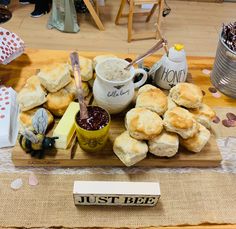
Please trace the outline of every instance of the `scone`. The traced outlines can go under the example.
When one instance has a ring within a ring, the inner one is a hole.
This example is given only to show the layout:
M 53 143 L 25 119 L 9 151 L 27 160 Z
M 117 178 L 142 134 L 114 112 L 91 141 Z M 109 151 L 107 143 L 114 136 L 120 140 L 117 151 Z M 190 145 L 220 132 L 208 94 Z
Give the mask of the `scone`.
M 50 111 L 50 112 L 56 116 L 61 117 L 65 112 L 70 103 L 74 100 L 74 95 L 68 92 L 64 89 L 61 89 L 60 91 L 53 93 L 49 93 L 47 96 L 47 101 L 44 105 L 44 107 Z
M 175 155 L 178 151 L 179 143 L 179 139 L 177 134 L 173 133 L 165 132 L 167 131 L 163 130 L 162 133 L 155 138 L 151 140 L 148 141 L 149 151 L 151 153 L 157 156 L 162 157 L 171 157 Z
M 28 128 L 32 127 L 32 119 L 36 112 L 37 112 L 38 108 L 34 108 L 34 109 L 27 111 L 21 112 L 19 115 L 19 120 L 20 126 L 24 128 Z M 48 117 L 48 126 L 49 128 L 54 121 L 54 118 L 52 114 L 47 110 L 46 110 Z
M 207 105 L 203 103 L 202 103 L 199 108 L 189 110 L 195 117 L 197 121 L 207 128 L 210 129 L 211 127 L 211 123 L 214 118 L 216 115 L 216 113 Z
M 17 100 L 21 111 L 26 111 L 41 105 L 47 101 L 46 97 L 46 93 L 36 79 L 35 81 L 32 80 L 34 78 L 38 79 L 34 76 L 33 78 L 31 76 L 31 80 L 29 80 L 29 82 L 25 84 L 25 85 L 20 91 L 17 96 Z
M 80 72 L 82 80 L 83 81 L 88 81 L 92 79 L 93 77 L 93 67 L 92 60 L 88 58 L 81 56 L 79 56 L 80 68 Z M 71 64 L 71 62 L 69 59 L 70 70 L 72 75 L 73 75 Z
M 167 98 L 167 110 L 170 110 L 176 107 L 177 107 L 177 105 L 170 97 L 169 95 Z
M 184 139 L 180 138 L 180 144 L 190 151 L 195 152 L 200 152 L 207 143 L 209 140 L 211 135 L 209 130 L 204 127 L 203 125 L 199 124 L 199 131 L 192 137 L 188 139 Z
M 40 81 L 37 75 L 32 75 L 34 76 L 29 77 L 26 82 L 26 84 L 32 84 L 37 85 L 41 85 Z
M 125 131 L 115 139 L 113 147 L 113 150 L 114 152 L 121 161 L 127 166 L 131 166 L 142 160 L 146 157 L 148 151 L 148 147 L 146 143 L 144 141 L 140 141 L 133 138 L 129 135 L 128 131 Z
M 171 89 L 169 95 L 175 103 L 179 105 L 179 106 L 183 106 L 187 108 L 197 108 L 201 105 L 203 98 L 203 94 L 200 88 L 197 86 L 193 84 L 189 83 L 178 83 L 177 85 L 172 88 Z
M 137 94 L 139 95 L 144 92 L 148 91 L 152 89 L 154 89 L 158 88 L 150 84 L 145 84 L 144 86 L 140 87 Z
M 96 56 L 93 60 L 93 69 L 95 69 L 96 65 L 101 62 L 107 59 L 112 58 L 116 58 L 118 57 L 112 54 L 107 54 L 109 55 L 100 55 Z
M 168 111 L 164 114 L 164 125 L 166 130 L 172 132 L 178 133 L 182 138 L 186 139 L 191 137 L 195 135 L 197 132 L 199 128 L 199 126 L 193 115 L 187 110 L 183 108 L 179 107 L 177 107 L 170 110 L 166 110 Z
M 163 122 L 159 115 L 156 113 L 149 110 L 145 108 L 134 108 L 127 112 L 125 120 L 125 124 L 128 131 L 131 136 L 132 137 L 139 140 L 149 140 L 153 138 L 154 138 L 160 134 L 163 128 Z
M 65 86 L 67 87 L 64 87 L 65 90 L 74 95 L 75 98 L 77 94 L 77 90 L 78 91 L 76 87 L 75 81 L 73 78 L 72 81 L 67 85 Z M 88 96 L 89 92 L 90 92 L 89 87 L 87 82 L 82 82 L 83 95 L 84 97 Z
M 160 89 L 156 88 L 152 89 L 150 89 L 139 94 L 136 100 L 136 107 L 139 107 L 146 108 L 152 111 L 157 113 L 159 115 L 163 115 L 167 109 L 167 97 Z
M 85 97 L 89 95 L 90 91 L 88 82 L 82 82 L 83 96 Z
M 38 74 L 38 77 L 42 85 L 50 92 L 56 92 L 60 90 L 60 89 L 64 87 L 71 82 L 70 72 L 70 68 L 68 64 L 55 64 L 42 68 Z

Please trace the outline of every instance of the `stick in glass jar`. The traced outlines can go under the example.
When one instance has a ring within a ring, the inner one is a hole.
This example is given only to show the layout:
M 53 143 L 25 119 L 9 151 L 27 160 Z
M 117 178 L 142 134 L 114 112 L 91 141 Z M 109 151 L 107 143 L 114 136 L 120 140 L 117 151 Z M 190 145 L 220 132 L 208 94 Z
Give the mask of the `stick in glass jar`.
M 72 52 L 70 55 L 71 63 L 74 75 L 74 76 L 76 87 L 78 91 L 78 99 L 80 106 L 80 119 L 88 119 L 88 113 L 86 104 L 84 100 L 82 85 L 82 81 L 80 71 L 80 66 L 79 57 L 77 52 Z

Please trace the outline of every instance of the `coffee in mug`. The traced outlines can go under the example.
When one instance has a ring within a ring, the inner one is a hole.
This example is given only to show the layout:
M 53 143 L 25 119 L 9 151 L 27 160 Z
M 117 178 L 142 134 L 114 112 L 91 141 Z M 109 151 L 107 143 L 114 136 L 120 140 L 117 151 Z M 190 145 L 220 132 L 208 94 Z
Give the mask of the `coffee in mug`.
M 96 103 L 100 106 L 104 108 L 111 114 L 118 113 L 122 111 L 129 105 L 133 98 L 135 88 L 142 86 L 146 82 L 147 78 L 147 74 L 145 70 L 141 69 L 134 69 L 133 65 L 129 70 L 123 69 L 130 63 L 125 60 L 117 58 L 109 58 L 97 64 L 95 69 L 96 73 L 96 78 L 94 82 L 93 89 L 94 98 Z M 134 84 L 133 80 L 135 75 L 142 73 L 142 79 Z
M 122 81 L 127 80 L 130 76 L 130 72 L 131 71 L 123 69 L 127 66 L 127 64 L 119 59 L 110 59 L 110 60 L 103 62 L 104 63 L 100 65 L 98 70 L 104 79 L 111 81 Z

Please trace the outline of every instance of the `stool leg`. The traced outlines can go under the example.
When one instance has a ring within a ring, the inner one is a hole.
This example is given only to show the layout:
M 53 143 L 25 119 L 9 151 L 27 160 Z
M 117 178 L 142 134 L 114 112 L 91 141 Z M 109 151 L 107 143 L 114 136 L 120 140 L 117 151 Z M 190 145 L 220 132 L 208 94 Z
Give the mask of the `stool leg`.
M 93 7 L 90 1 L 91 0 L 83 0 L 88 9 L 96 24 L 100 31 L 101 30 L 105 30 L 105 29 L 101 21 Z
M 146 22 L 149 22 L 158 5 L 159 4 L 154 4 L 154 5 L 149 13 L 149 14 L 146 19 Z
M 161 28 L 161 24 L 162 16 L 163 6 L 164 0 L 160 0 L 159 3 L 159 7 L 157 20 L 156 27 L 157 25 L 156 34 L 156 39 L 159 39 L 160 38 L 160 34 L 159 32 Z
M 118 25 L 119 24 L 119 20 L 122 15 L 123 10 L 126 3 L 126 0 L 121 0 L 120 6 L 115 20 L 115 24 Z
M 95 2 L 95 7 L 97 15 L 99 16 L 99 7 L 98 0 L 93 1 Z
M 157 22 L 159 28 L 160 30 L 162 19 L 162 13 L 164 5 L 164 0 L 159 0 L 159 8 Z
M 128 42 L 131 42 L 132 38 L 132 34 L 133 20 L 134 7 L 134 3 L 133 0 L 130 0 L 129 16 L 128 19 Z

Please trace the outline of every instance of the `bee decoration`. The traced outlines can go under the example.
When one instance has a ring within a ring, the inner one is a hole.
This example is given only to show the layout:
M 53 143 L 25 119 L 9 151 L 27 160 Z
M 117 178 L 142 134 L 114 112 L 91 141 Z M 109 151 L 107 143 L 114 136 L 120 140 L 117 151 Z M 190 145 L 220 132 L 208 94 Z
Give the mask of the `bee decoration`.
M 19 134 L 18 139 L 20 146 L 24 149 L 26 153 L 30 153 L 32 157 L 37 156 L 40 158 L 44 158 L 44 151 L 47 150 L 54 148 L 55 143 L 55 139 L 58 139 L 58 137 L 46 137 L 45 134 L 48 124 L 48 116 L 46 110 L 42 108 L 40 108 L 35 114 L 32 120 L 32 123 L 33 129 L 26 129 Z

